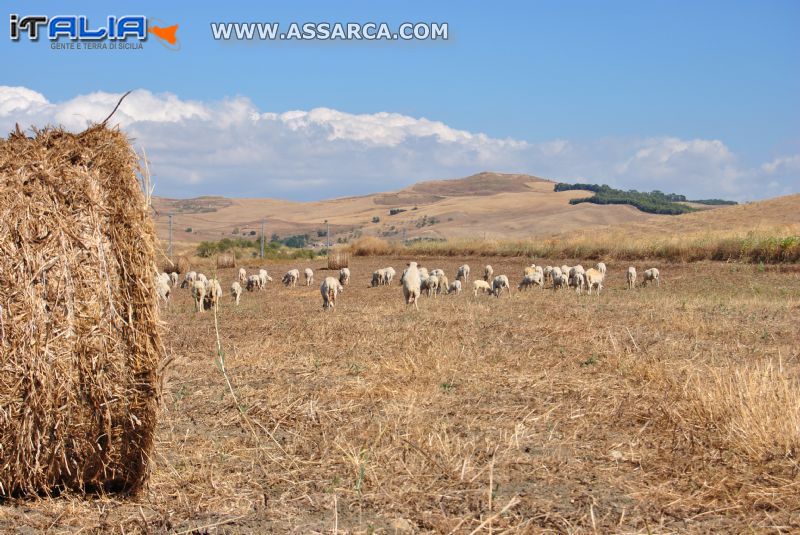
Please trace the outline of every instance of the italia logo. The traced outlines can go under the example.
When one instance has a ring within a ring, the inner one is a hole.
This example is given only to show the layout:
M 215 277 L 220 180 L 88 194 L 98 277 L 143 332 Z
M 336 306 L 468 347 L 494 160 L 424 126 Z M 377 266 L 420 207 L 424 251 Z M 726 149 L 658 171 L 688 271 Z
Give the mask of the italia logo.
M 63 38 L 74 42 L 131 41 L 145 42 L 151 33 L 166 47 L 175 50 L 181 48 L 176 34 L 179 26 L 175 24 L 170 26 L 150 24 L 147 17 L 142 15 L 108 16 L 103 24 L 91 24 L 87 16 L 79 15 L 62 15 L 51 17 L 40 15 L 21 16 L 17 14 L 10 14 L 10 39 L 18 42 L 24 33 L 32 41 L 37 41 L 43 36 L 50 41 L 58 41 Z

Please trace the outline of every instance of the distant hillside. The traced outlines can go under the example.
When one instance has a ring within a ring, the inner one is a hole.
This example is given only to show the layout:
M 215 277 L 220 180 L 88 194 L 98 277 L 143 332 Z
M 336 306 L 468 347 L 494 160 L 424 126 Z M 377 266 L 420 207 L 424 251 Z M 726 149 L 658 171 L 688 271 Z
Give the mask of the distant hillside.
M 311 202 L 296 202 L 274 199 L 245 199 L 210 196 L 191 199 L 153 198 L 158 235 L 165 239 L 168 234 L 168 214 L 173 213 L 173 238 L 175 242 L 195 243 L 237 237 L 251 238 L 260 235 L 262 222 L 267 236 L 277 235 L 282 238 L 303 234 L 310 243 L 324 242 L 327 219 L 333 242 L 345 242 L 363 235 L 379 236 L 389 240 L 421 238 L 447 239 L 460 238 L 490 238 L 494 239 L 542 237 L 598 225 L 647 224 L 667 219 L 673 224 L 685 216 L 672 217 L 647 214 L 629 205 L 570 204 L 571 200 L 593 196 L 592 191 L 555 191 L 556 182 L 529 175 L 484 172 L 461 179 L 425 181 L 397 191 Z

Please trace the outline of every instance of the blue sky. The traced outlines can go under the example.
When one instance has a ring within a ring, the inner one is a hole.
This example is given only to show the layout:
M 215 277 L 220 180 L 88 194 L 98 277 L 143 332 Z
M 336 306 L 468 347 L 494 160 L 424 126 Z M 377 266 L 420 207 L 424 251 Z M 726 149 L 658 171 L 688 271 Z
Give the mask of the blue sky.
M 183 196 L 202 193 L 310 198 L 387 189 L 427 178 L 453 177 L 493 167 L 567 180 L 585 179 L 644 189 L 660 188 L 704 196 L 720 189 L 722 196 L 744 199 L 800 191 L 800 2 L 394 2 L 232 2 L 203 5 L 173 2 L 83 2 L 76 9 L 52 8 L 53 3 L 30 1 L 12 8 L 20 14 L 84 14 L 99 22 L 109 14 L 142 14 L 180 25 L 181 51 L 167 51 L 151 39 L 141 51 L 54 51 L 44 43 L 0 41 L 3 70 L 0 86 L 26 89 L 43 96 L 49 107 L 0 106 L 0 126 L 7 128 L 15 120 L 64 121 L 59 106 L 99 92 L 115 94 L 136 88 L 156 100 L 140 99 L 153 109 L 170 105 L 167 94 L 208 111 L 169 119 L 151 115 L 146 121 L 132 104 L 121 124 L 148 149 L 164 194 Z M 449 22 L 449 42 L 219 43 L 210 38 L 210 21 L 331 22 Z M 256 127 L 253 141 L 242 124 L 233 137 L 257 152 L 282 152 L 319 161 L 319 166 L 306 162 L 297 170 L 277 155 L 260 159 L 237 158 L 235 145 L 191 173 L 178 167 L 192 154 L 177 146 L 163 147 L 165 136 L 198 135 L 197 145 L 219 143 L 222 133 L 209 130 L 234 100 L 252 114 L 279 114 Z M 398 119 L 384 128 L 396 131 L 383 141 L 368 140 L 370 128 L 381 127 L 379 112 L 442 124 L 443 128 L 472 135 L 466 145 L 437 130 L 410 128 Z M 280 115 L 287 111 L 325 109 L 332 113 L 306 117 L 300 127 Z M 329 132 L 367 129 L 350 137 Z M 479 133 L 496 143 L 482 146 Z M 230 169 L 221 164 L 229 150 Z

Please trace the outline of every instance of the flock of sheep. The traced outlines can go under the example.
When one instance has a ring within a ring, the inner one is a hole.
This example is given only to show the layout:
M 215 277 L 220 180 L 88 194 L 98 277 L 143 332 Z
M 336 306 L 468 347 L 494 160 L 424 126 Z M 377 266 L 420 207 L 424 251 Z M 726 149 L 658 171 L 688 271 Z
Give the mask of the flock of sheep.
M 582 265 L 570 266 L 540 266 L 533 264 L 524 268 L 523 278 L 516 288 L 521 291 L 538 286 L 543 289 L 547 285 L 554 290 L 573 288 L 579 295 L 585 290 L 590 296 L 594 290 L 598 296 L 602 290 L 607 268 L 601 261 L 594 268 L 584 269 Z M 405 303 L 419 308 L 418 299 L 423 295 L 434 297 L 440 294 L 459 294 L 470 279 L 470 265 L 464 264 L 458 268 L 455 279 L 451 283 L 442 268 L 429 271 L 424 267 L 419 267 L 416 262 L 409 262 L 400 278 Z M 216 308 L 223 294 L 221 285 L 216 278 L 207 278 L 204 274 L 190 271 L 185 276 L 180 288 L 189 288 L 194 299 L 195 310 L 201 312 L 212 307 Z M 244 267 L 238 270 L 238 279 L 231 284 L 230 291 L 235 305 L 239 304 L 243 289 L 251 292 L 264 289 L 272 279 L 265 269 L 259 269 L 258 273 L 248 275 Z M 482 278 L 472 282 L 473 294 L 483 293 L 500 297 L 503 291 L 510 293 L 511 289 L 508 277 L 502 274 L 495 276 L 491 265 L 485 265 Z M 326 277 L 320 287 L 324 309 L 334 309 L 338 295 L 350 282 L 350 269 L 342 268 L 339 272 L 339 277 Z M 171 289 L 178 285 L 178 274 L 173 272 L 156 274 L 156 288 L 159 299 L 165 302 L 170 298 Z M 393 267 L 377 269 L 372 275 L 371 287 L 390 285 L 397 274 Z M 660 287 L 660 274 L 658 268 L 651 268 L 644 271 L 642 285 L 653 283 Z M 286 287 L 295 287 L 300 280 L 300 269 L 290 269 L 281 280 Z M 630 290 L 636 286 L 637 270 L 632 265 L 626 272 L 627 285 Z M 314 271 L 306 267 L 303 272 L 305 286 L 314 285 Z

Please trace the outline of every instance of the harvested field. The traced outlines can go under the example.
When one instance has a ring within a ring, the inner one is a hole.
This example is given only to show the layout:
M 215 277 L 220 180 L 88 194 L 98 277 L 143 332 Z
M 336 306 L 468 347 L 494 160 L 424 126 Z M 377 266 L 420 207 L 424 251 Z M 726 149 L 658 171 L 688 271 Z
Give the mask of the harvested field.
M 219 359 L 214 313 L 195 314 L 188 290 L 176 290 L 164 317 L 168 327 L 164 340 L 172 360 L 165 373 L 164 395 L 149 488 L 133 502 L 103 497 L 85 500 L 72 496 L 6 503 L 0 510 L 0 531 L 26 526 L 40 530 L 253 532 L 446 532 L 557 531 L 561 532 L 800 531 L 800 325 L 800 273 L 793 266 L 710 263 L 634 263 L 640 272 L 653 265 L 662 271 L 662 287 L 625 291 L 625 264 L 610 262 L 606 288 L 600 298 L 537 289 L 500 298 L 472 295 L 470 283 L 461 295 L 421 299 L 419 313 L 404 306 L 400 286 L 368 288 L 372 270 L 390 265 L 399 271 L 408 258 L 358 257 L 350 259 L 352 282 L 340 296 L 335 312 L 323 313 L 318 286 L 284 288 L 275 277 L 290 268 L 312 267 L 320 280 L 334 272 L 324 271 L 324 260 L 273 263 L 266 265 L 275 282 L 262 292 L 246 293 L 237 309 L 226 294 L 217 318 L 223 363 Z M 526 258 L 468 258 L 474 278 L 487 262 L 518 284 Z M 422 258 L 424 267 L 445 269 L 452 280 L 463 258 Z M 228 268 L 218 274 L 226 291 L 236 271 Z M 212 266 L 197 268 L 211 276 Z

